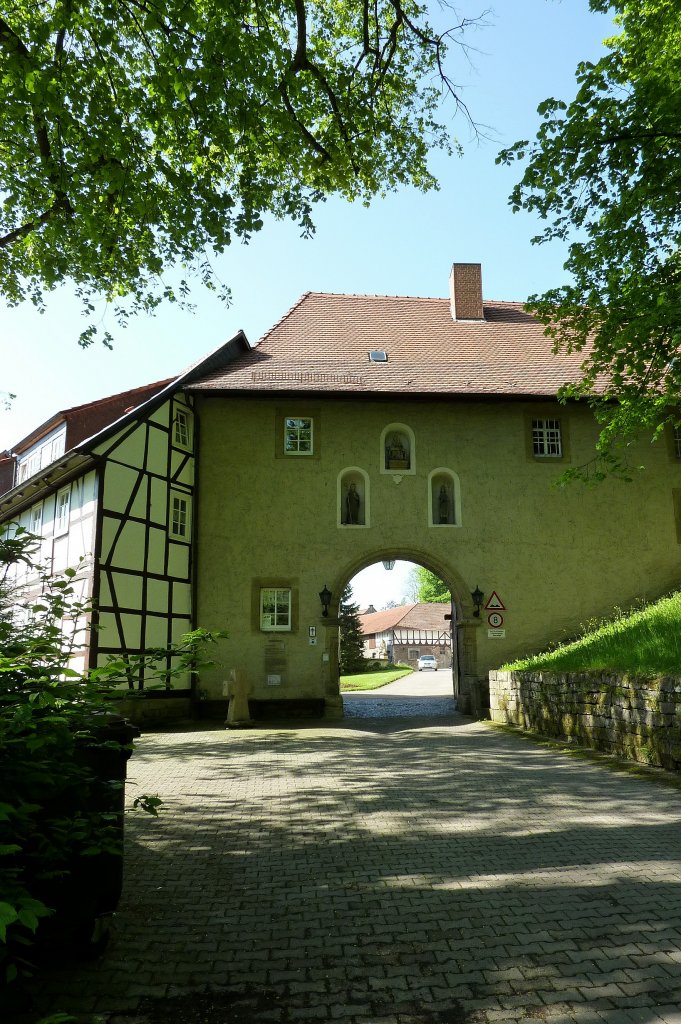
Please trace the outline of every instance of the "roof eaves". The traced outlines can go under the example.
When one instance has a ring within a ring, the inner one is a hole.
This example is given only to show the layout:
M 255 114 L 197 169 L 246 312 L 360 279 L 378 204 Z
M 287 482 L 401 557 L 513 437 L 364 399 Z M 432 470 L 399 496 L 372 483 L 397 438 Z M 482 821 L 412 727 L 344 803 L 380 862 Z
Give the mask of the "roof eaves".
M 54 463 L 25 480 L 0 496 L 0 522 L 5 522 L 31 505 L 42 496 L 53 491 L 96 464 L 95 458 L 90 454 L 80 453 L 74 449 L 60 458 Z
M 69 460 L 72 455 L 82 457 L 91 457 L 91 449 L 95 444 L 99 443 L 144 412 L 149 412 L 166 400 L 168 396 L 191 381 L 194 377 L 212 369 L 228 356 L 230 361 L 237 356 L 239 349 L 249 351 L 251 347 L 244 332 L 240 330 L 226 342 L 201 359 L 187 368 L 174 378 L 169 378 L 160 391 L 81 442 L 61 457 L 55 465 L 60 466 Z M 15 495 L 22 493 L 36 481 L 44 479 L 52 473 L 51 466 L 8 491 L 0 497 L 0 517 L 5 504 L 12 502 Z M 65 420 L 65 412 L 60 412 L 52 417 L 26 437 L 31 438 L 43 430 L 45 426 Z M 39 491 L 38 487 L 33 490 L 29 503 Z M 119 397 L 126 392 L 121 392 L 109 398 Z M 145 391 L 145 386 L 131 391 Z M 73 411 L 81 407 L 74 407 L 66 412 Z M 98 402 L 88 403 L 96 406 Z
M 156 387 L 160 389 L 171 383 L 174 378 L 169 378 L 136 388 L 130 389 L 89 402 L 58 411 L 20 440 L 13 447 L 13 453 L 20 453 L 30 447 L 74 414 L 84 410 L 104 406 L 109 403 L 128 395 L 132 397 L 138 393 L 148 391 Z
M 187 386 L 195 377 L 212 371 L 226 355 L 236 358 L 238 348 L 249 351 L 251 347 L 244 332 L 240 330 L 234 336 L 197 362 L 191 365 L 174 378 L 158 393 L 128 412 L 76 446 L 72 451 L 87 452 L 96 443 L 100 443 L 127 423 L 131 422 L 143 412 L 150 412 L 176 391 Z

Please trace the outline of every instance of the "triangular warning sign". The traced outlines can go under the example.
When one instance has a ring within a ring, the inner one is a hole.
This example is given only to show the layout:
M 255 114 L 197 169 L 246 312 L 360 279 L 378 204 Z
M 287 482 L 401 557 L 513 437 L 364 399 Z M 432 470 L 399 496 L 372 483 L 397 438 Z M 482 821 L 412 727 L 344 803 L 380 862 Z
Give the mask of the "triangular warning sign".
M 504 605 L 496 592 L 497 591 L 493 591 L 488 601 L 485 606 L 485 610 L 505 610 L 505 605 Z

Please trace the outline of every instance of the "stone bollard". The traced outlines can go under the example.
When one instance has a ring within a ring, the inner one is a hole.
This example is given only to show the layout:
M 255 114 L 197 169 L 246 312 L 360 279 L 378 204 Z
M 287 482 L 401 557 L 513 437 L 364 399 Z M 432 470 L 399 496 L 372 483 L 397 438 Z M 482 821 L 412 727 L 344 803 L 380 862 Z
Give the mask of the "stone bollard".
M 250 714 L 248 699 L 250 688 L 244 672 L 240 669 L 231 669 L 230 678 L 223 683 L 223 691 L 229 698 L 229 704 L 227 718 L 225 723 L 227 728 L 245 728 L 253 724 Z

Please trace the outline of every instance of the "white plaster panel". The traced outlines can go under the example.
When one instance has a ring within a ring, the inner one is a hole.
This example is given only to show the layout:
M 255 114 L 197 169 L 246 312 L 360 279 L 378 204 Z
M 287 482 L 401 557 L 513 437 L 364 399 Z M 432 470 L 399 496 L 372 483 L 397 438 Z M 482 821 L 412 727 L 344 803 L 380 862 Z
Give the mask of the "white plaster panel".
M 150 471 L 161 475 L 166 476 L 168 471 L 168 459 L 169 435 L 164 431 L 150 427 L 147 460 L 147 467 Z
M 158 528 L 149 528 L 148 546 L 148 554 L 147 571 L 161 575 L 165 575 L 165 559 L 166 537 L 165 532 Z
M 122 607 L 137 609 L 142 609 L 142 578 L 138 576 L 132 576 L 128 574 L 120 572 L 112 572 L 112 579 L 113 585 L 118 605 Z
M 143 567 L 144 561 L 145 536 L 146 530 L 144 524 L 126 521 L 122 530 L 110 559 L 112 566 L 119 568 L 139 569 Z
M 190 583 L 173 583 L 173 612 L 178 613 L 184 613 L 188 615 L 191 613 L 191 607 L 192 589 Z
M 167 481 L 152 476 L 151 481 L 151 504 L 150 517 L 151 521 L 165 527 L 167 519 L 168 495 L 168 486 Z
M 130 649 L 139 648 L 141 643 L 141 623 L 142 619 L 141 615 L 136 615 L 124 613 L 121 617 L 125 641 L 125 648 Z
M 129 466 L 138 467 L 143 465 L 144 459 L 146 424 L 140 423 L 132 432 L 128 433 L 129 427 L 121 431 L 113 440 L 105 442 L 96 452 L 109 452 L 109 459 L 107 463 L 107 473 L 112 460 Z
M 54 573 L 62 573 L 65 569 L 70 567 L 69 556 L 69 552 L 68 533 L 54 539 L 52 550 L 52 569 Z
M 162 426 L 168 427 L 169 425 L 171 401 L 169 401 L 162 404 L 160 407 L 150 414 L 148 418 L 149 422 L 156 423 Z
M 189 545 L 182 544 L 170 543 L 168 555 L 168 575 L 181 579 L 187 579 L 189 575 Z
M 167 641 L 168 626 L 166 617 L 159 617 L 147 614 L 146 618 L 145 647 L 166 647 Z
M 171 475 L 173 479 L 188 486 L 192 486 L 194 474 L 193 471 L 193 458 L 190 458 L 181 473 L 176 477 L 178 469 L 186 458 L 187 453 L 179 450 L 173 450 L 171 454 Z
M 147 599 L 146 606 L 148 610 L 158 612 L 166 612 L 168 608 L 169 594 L 169 585 L 166 581 L 149 578 L 147 584 Z
M 100 573 L 100 578 L 99 601 L 100 606 L 110 606 L 112 603 L 112 597 L 108 582 L 107 576 L 103 573 Z
M 102 537 L 101 554 L 102 560 L 105 564 L 110 561 L 111 554 L 111 550 L 117 531 L 119 523 L 118 520 L 111 519 L 104 515 L 102 523 Z
M 106 466 L 103 505 L 105 511 L 109 510 L 120 513 L 124 512 L 133 489 L 138 479 L 138 471 L 128 466 L 120 465 L 116 462 L 109 462 Z
M 113 612 L 100 612 L 99 623 L 98 640 L 100 645 L 104 647 L 113 647 L 119 645 L 119 639 L 116 620 Z

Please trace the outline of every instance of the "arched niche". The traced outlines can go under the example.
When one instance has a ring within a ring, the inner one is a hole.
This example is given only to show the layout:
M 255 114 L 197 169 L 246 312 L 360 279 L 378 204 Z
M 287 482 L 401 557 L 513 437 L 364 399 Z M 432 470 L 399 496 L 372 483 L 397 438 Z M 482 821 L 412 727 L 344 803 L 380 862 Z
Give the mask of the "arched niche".
M 440 467 L 430 472 L 428 479 L 428 522 L 431 527 L 458 527 L 462 525 L 461 514 L 461 499 L 460 482 L 457 474 L 445 467 Z
M 370 521 L 369 478 L 367 473 L 359 467 L 347 467 L 338 474 L 337 483 L 337 526 L 352 529 L 369 526 Z
M 415 475 L 415 436 L 413 430 L 407 425 L 400 423 L 391 423 L 384 428 L 381 434 L 379 463 L 381 472 L 396 475 Z

